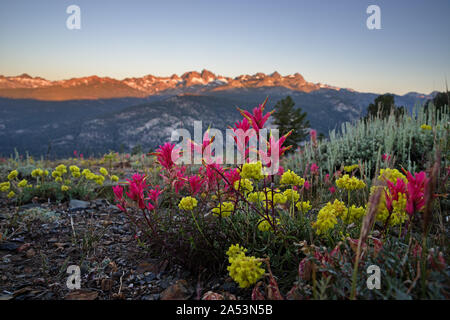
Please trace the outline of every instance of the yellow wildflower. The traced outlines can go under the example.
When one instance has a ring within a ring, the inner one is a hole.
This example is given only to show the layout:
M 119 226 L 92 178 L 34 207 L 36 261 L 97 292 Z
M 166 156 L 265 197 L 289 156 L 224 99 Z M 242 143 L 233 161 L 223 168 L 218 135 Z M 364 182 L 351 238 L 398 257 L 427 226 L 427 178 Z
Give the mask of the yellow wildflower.
M 230 264 L 227 268 L 231 277 L 238 283 L 241 288 L 245 288 L 249 287 L 255 283 L 264 275 L 265 271 L 261 266 L 262 262 L 261 260 L 253 256 L 246 256 L 245 253 L 246 249 L 240 248 L 237 244 L 237 249 L 236 246 L 232 249 L 233 246 L 228 250 L 227 255 L 230 251 L 229 260 Z
M 284 196 L 286 196 L 287 200 L 288 201 L 294 203 L 298 201 L 300 197 L 299 193 L 295 190 L 291 189 L 288 189 L 283 192 Z
M 103 167 L 101 167 L 99 171 L 100 171 L 100 173 L 104 176 L 108 175 L 108 173 L 107 169 L 106 169 Z
M 253 190 L 253 186 L 252 182 L 248 179 L 246 179 L 245 178 L 234 182 L 234 187 L 237 191 L 240 188 L 241 191 L 250 192 L 254 191 Z
M 18 184 L 18 187 L 23 188 L 27 186 L 28 182 L 26 179 L 21 180 Z
M 14 191 L 10 191 L 7 196 L 9 198 L 13 198 L 15 195 Z
M 351 172 L 356 169 L 360 167 L 359 166 L 358 164 L 353 164 L 355 165 L 345 166 L 344 167 L 344 171 L 347 172 Z
M 9 181 L 5 182 L 0 183 L 0 190 L 1 192 L 5 192 L 9 191 L 11 185 Z
M 190 196 L 188 196 L 183 198 L 182 198 L 178 206 L 180 209 L 185 210 L 192 210 L 196 207 L 198 202 L 197 199 L 194 198 Z
M 302 212 L 305 213 L 309 211 L 312 207 L 309 200 L 308 201 L 298 202 L 296 205 L 297 209 Z
M 12 180 L 16 178 L 18 175 L 18 171 L 16 170 L 14 170 L 10 172 L 8 176 L 7 175 L 8 180 Z
M 266 219 L 264 219 L 264 218 L 258 221 L 258 229 L 263 232 L 272 231 L 273 229 L 271 223 L 274 224 L 278 225 L 280 224 L 280 220 L 278 218 L 272 219 L 274 218 L 270 217 L 269 216 L 270 222 Z
M 303 185 L 305 182 L 305 180 L 297 175 L 297 174 L 290 170 L 288 170 L 283 173 L 281 178 L 280 183 L 286 185 L 299 186 L 303 186 Z
M 55 169 L 56 171 L 60 173 L 60 175 L 67 173 L 67 167 L 63 164 L 58 165 Z
M 231 245 L 226 253 L 229 257 L 229 261 L 231 264 L 232 259 L 236 258 L 238 255 L 242 254 L 246 255 L 245 254 L 247 251 L 248 250 L 238 244 L 234 245 Z
M 234 210 L 234 203 L 232 202 L 224 202 L 220 204 L 217 207 L 212 209 L 212 211 L 215 216 L 219 216 L 226 217 L 230 216 L 231 214 Z
M 399 170 L 395 169 L 385 168 L 387 169 L 382 169 L 380 170 L 380 174 L 378 178 L 380 181 L 384 181 L 388 180 L 394 183 L 396 183 L 398 178 L 402 179 L 406 184 L 407 182 L 407 180 L 405 176 Z
M 264 178 L 264 176 L 262 170 L 262 163 L 259 161 L 255 163 L 246 163 L 243 165 L 242 172 L 240 172 L 241 177 L 245 179 L 251 179 L 260 180 Z
M 351 177 L 347 174 L 346 174 L 340 178 L 336 181 L 336 184 L 339 188 L 349 190 L 353 190 L 365 188 L 366 184 L 361 180 L 360 180 L 355 177 Z

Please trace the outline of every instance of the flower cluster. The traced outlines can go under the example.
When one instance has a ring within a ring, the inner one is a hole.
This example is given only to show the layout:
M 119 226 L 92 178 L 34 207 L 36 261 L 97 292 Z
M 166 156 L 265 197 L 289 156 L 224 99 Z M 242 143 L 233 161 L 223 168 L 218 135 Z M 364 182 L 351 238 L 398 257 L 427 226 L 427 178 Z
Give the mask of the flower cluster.
M 349 173 L 354 171 L 355 169 L 359 168 L 359 165 L 357 164 L 353 164 L 355 165 L 345 166 L 344 165 L 344 170 L 345 172 L 349 172 Z
M 346 208 L 344 203 L 336 199 L 333 203 L 329 202 L 319 211 L 316 222 L 312 224 L 315 229 L 318 235 L 322 235 L 328 232 L 328 230 L 333 229 L 337 222 L 337 217 L 341 217 L 341 219 L 347 215 L 348 209 Z
M 380 169 L 380 174 L 378 178 L 378 180 L 386 182 L 387 181 L 397 182 L 397 179 L 401 179 L 405 182 L 407 182 L 407 181 L 406 177 L 399 171 L 400 170 L 387 168 L 385 169 Z
M 311 206 L 309 199 L 308 201 L 304 202 L 306 201 L 298 202 L 296 205 L 297 209 L 303 213 L 305 213 L 312 209 L 312 204 Z
M 287 200 L 288 201 L 292 203 L 296 203 L 299 199 L 300 197 L 299 193 L 295 190 L 291 189 L 286 189 L 283 193 Z
M 179 208 L 183 210 L 189 211 L 194 209 L 197 206 L 198 202 L 194 197 L 188 196 L 183 198 L 182 198 L 178 205 Z
M 238 283 L 241 288 L 247 288 L 255 283 L 264 275 L 265 271 L 261 266 L 262 262 L 261 260 L 253 256 L 246 256 L 246 252 L 247 250 L 241 247 L 237 244 L 238 245 L 231 246 L 227 252 L 228 258 L 230 264 L 227 268 L 231 277 L 235 281 Z
M 299 186 L 303 186 L 306 180 L 300 177 L 294 172 L 290 170 L 288 170 L 283 173 L 281 178 L 280 183 L 284 185 Z
M 342 189 L 351 190 L 361 189 L 365 188 L 366 184 L 361 180 L 360 180 L 355 177 L 351 177 L 347 174 L 345 174 L 345 175 L 338 179 L 336 182 L 337 187 Z
M 272 231 L 273 231 L 273 229 L 272 225 L 279 225 L 280 223 L 280 222 L 279 218 L 274 218 L 270 216 L 267 219 L 267 217 L 262 219 L 258 221 L 258 229 L 263 232 Z
M 240 176 L 244 179 L 249 179 L 260 180 L 264 178 L 264 176 L 262 170 L 262 164 L 260 161 L 253 163 L 245 163 L 242 168 L 242 172 L 240 172 Z
M 253 184 L 249 179 L 243 178 L 245 179 L 241 179 L 234 182 L 234 187 L 236 190 L 240 190 L 246 192 L 252 192 L 253 190 Z
M 212 209 L 213 214 L 216 216 L 229 217 L 234 210 L 234 203 L 232 202 L 222 202 L 216 207 Z
M 426 124 L 422 124 L 420 127 L 421 129 L 426 130 L 432 130 L 432 127 L 431 126 Z

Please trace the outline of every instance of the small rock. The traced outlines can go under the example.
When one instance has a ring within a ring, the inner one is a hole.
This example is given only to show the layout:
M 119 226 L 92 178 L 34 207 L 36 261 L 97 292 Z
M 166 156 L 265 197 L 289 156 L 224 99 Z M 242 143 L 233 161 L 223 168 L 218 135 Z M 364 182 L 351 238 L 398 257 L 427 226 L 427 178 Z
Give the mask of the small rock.
M 160 295 L 160 299 L 163 300 L 185 300 L 189 299 L 192 295 L 193 294 L 193 290 L 189 287 L 187 281 L 185 280 L 178 280 L 175 284 L 169 287 L 163 291 Z
M 89 207 L 90 203 L 86 201 L 76 200 L 70 200 L 69 205 L 69 211 L 73 212 L 76 211 L 80 211 Z
M 19 244 L 11 242 L 2 242 L 4 243 L 0 243 L 0 250 L 11 251 L 16 251 L 20 246 Z

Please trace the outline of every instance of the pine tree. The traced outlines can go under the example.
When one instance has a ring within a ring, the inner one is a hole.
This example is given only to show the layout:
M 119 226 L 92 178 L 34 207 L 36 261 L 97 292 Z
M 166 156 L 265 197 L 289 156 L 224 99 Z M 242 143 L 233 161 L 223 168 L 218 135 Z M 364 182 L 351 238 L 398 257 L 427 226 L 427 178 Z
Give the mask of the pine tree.
M 285 140 L 287 141 L 283 144 L 287 146 L 291 145 L 294 147 L 290 150 L 295 150 L 301 141 L 305 140 L 308 134 L 307 129 L 309 126 L 309 122 L 306 118 L 308 113 L 302 111 L 301 107 L 295 108 L 295 103 L 289 95 L 285 98 L 277 102 L 275 106 L 275 112 L 273 113 L 274 123 L 278 127 L 280 137 L 288 132 L 293 129 L 294 130 L 290 136 Z

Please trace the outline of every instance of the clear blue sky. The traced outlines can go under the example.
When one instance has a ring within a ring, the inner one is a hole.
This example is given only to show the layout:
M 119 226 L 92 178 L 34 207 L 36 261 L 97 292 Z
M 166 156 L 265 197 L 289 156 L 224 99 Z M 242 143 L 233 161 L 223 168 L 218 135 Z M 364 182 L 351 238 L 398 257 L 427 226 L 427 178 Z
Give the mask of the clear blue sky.
M 163 76 L 206 68 L 216 73 L 228 76 L 261 72 L 270 73 L 276 70 L 283 75 L 299 72 L 309 81 L 318 82 L 369 92 L 384 92 L 405 93 L 409 91 L 428 92 L 445 89 L 445 77 L 450 78 L 450 0 L 437 1 L 393 0 L 388 1 L 342 0 L 279 0 L 275 1 L 251 0 L 200 0 L 160 1 L 38 0 L 0 0 L 0 74 L 11 76 L 25 73 L 53 80 L 91 75 L 108 76 L 120 79 L 151 74 Z M 74 3 L 81 7 L 81 30 L 67 30 L 66 25 L 66 7 Z M 371 3 L 381 7 L 381 30 L 368 30 L 366 26 L 366 9 Z

